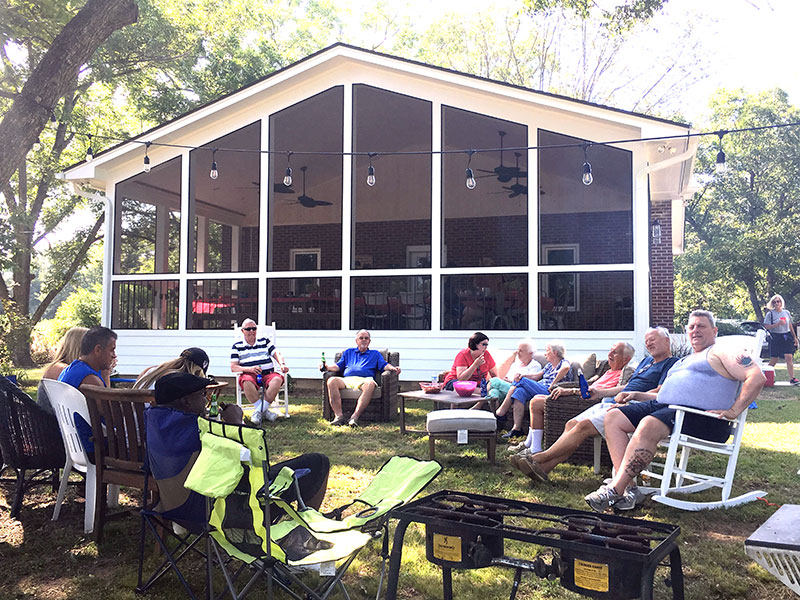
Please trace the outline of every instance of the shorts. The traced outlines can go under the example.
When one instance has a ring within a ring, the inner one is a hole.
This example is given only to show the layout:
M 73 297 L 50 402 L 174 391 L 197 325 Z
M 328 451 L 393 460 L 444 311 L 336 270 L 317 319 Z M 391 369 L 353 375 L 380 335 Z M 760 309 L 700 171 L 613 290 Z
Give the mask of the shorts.
M 346 388 L 356 390 L 360 390 L 363 385 L 369 382 L 374 382 L 375 380 L 371 377 L 349 376 L 341 378 L 344 382 Z
M 538 381 L 523 377 L 517 382 L 513 384 L 516 388 L 512 395 L 512 399 L 525 404 L 535 395 L 549 395 L 550 391 L 545 385 Z
M 688 435 L 709 441 L 721 443 L 726 442 L 731 432 L 731 423 L 726 420 L 689 413 L 685 413 L 682 433 Z M 672 433 L 674 428 L 676 410 L 660 403 L 656 400 L 634 403 L 619 408 L 635 428 L 647 416 L 654 417 L 666 425 Z
M 513 384 L 498 377 L 492 377 L 489 383 L 488 397 L 492 397 L 502 401 L 505 397 Z
M 282 374 L 275 372 L 261 373 L 261 385 L 259 384 L 257 375 L 250 373 L 241 373 L 239 376 L 239 386 L 242 390 L 246 381 L 250 382 L 258 388 L 260 385 L 266 388 L 273 379 L 279 378 L 281 384 L 283 384 L 284 378 Z
M 771 333 L 769 342 L 770 358 L 784 358 L 784 355 L 788 354 L 792 354 L 795 352 L 794 339 L 790 331 L 785 333 Z
M 604 430 L 604 419 L 606 414 L 610 409 L 614 402 L 600 402 L 588 408 L 573 418 L 573 420 L 580 422 L 580 421 L 589 420 L 601 436 L 605 437 Z

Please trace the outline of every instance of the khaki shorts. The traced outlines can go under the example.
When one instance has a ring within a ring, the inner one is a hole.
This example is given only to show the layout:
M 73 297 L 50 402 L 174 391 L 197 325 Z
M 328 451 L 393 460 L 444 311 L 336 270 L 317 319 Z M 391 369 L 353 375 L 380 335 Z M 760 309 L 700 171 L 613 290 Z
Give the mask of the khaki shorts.
M 349 376 L 342 378 L 346 388 L 355 390 L 359 390 L 365 384 L 369 382 L 374 382 L 374 379 L 370 377 Z

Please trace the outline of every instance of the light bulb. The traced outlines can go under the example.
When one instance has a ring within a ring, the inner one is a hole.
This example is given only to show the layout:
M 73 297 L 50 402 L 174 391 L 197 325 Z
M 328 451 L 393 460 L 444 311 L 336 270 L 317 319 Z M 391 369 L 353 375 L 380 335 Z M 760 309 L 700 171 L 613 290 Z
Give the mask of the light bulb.
M 669 154 L 672 155 L 676 154 L 677 152 L 677 148 L 675 147 L 670 146 L 669 149 Z
M 209 175 L 211 179 L 215 180 L 218 178 L 219 174 L 217 167 L 217 162 L 213 161 Z
M 582 183 L 587 186 L 591 185 L 593 181 L 593 178 L 591 166 L 589 162 L 584 162 L 583 168 Z
M 86 161 L 89 162 L 93 160 L 92 138 L 92 134 L 88 134 L 88 146 L 86 152 Z
M 465 184 L 467 188 L 471 190 L 476 188 L 477 183 L 473 171 L 470 167 L 465 170 L 466 178 Z
M 368 175 L 366 179 L 366 181 L 367 185 L 371 187 L 375 185 L 376 181 L 375 172 L 374 166 L 370 165 L 368 168 Z
M 716 160 L 716 164 L 715 169 L 717 173 L 722 174 L 726 172 L 727 170 L 726 157 L 724 151 L 720 150 L 717 155 Z
M 144 171 L 145 173 L 149 173 L 151 171 L 151 167 L 150 160 L 149 156 L 145 155 L 144 160 Z
M 291 186 L 293 181 L 292 176 L 292 169 L 291 167 L 287 167 L 285 172 L 285 176 L 283 180 L 283 182 L 284 186 L 289 187 Z
M 659 154 L 663 154 L 666 150 L 666 146 L 663 144 L 662 144 L 657 147 L 657 151 Z

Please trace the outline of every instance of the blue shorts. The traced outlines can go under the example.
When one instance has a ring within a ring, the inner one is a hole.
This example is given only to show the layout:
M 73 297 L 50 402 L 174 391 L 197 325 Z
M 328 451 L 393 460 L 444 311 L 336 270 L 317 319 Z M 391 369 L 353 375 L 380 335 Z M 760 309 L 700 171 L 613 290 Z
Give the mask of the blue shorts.
M 512 399 L 525 404 L 535 395 L 549 395 L 550 391 L 545 385 L 538 381 L 522 377 L 517 383 L 513 384 L 516 388 L 512 395 Z
M 685 413 L 682 433 L 705 440 L 721 443 L 727 441 L 731 431 L 731 425 L 730 421 L 689 413 Z M 676 410 L 670 408 L 665 404 L 659 403 L 656 399 L 644 402 L 640 402 L 628 404 L 619 408 L 635 428 L 647 416 L 654 417 L 666 425 L 672 433 L 674 428 Z

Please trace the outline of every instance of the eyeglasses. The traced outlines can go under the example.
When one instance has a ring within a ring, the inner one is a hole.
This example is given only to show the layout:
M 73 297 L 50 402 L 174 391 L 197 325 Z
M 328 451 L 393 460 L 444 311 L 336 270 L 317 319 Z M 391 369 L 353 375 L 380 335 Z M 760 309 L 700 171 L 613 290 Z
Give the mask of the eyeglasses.
M 241 329 L 244 331 L 257 331 L 257 327 L 246 327 Z
M 490 342 L 482 342 L 477 345 L 482 346 L 487 346 L 488 348 L 489 343 Z

